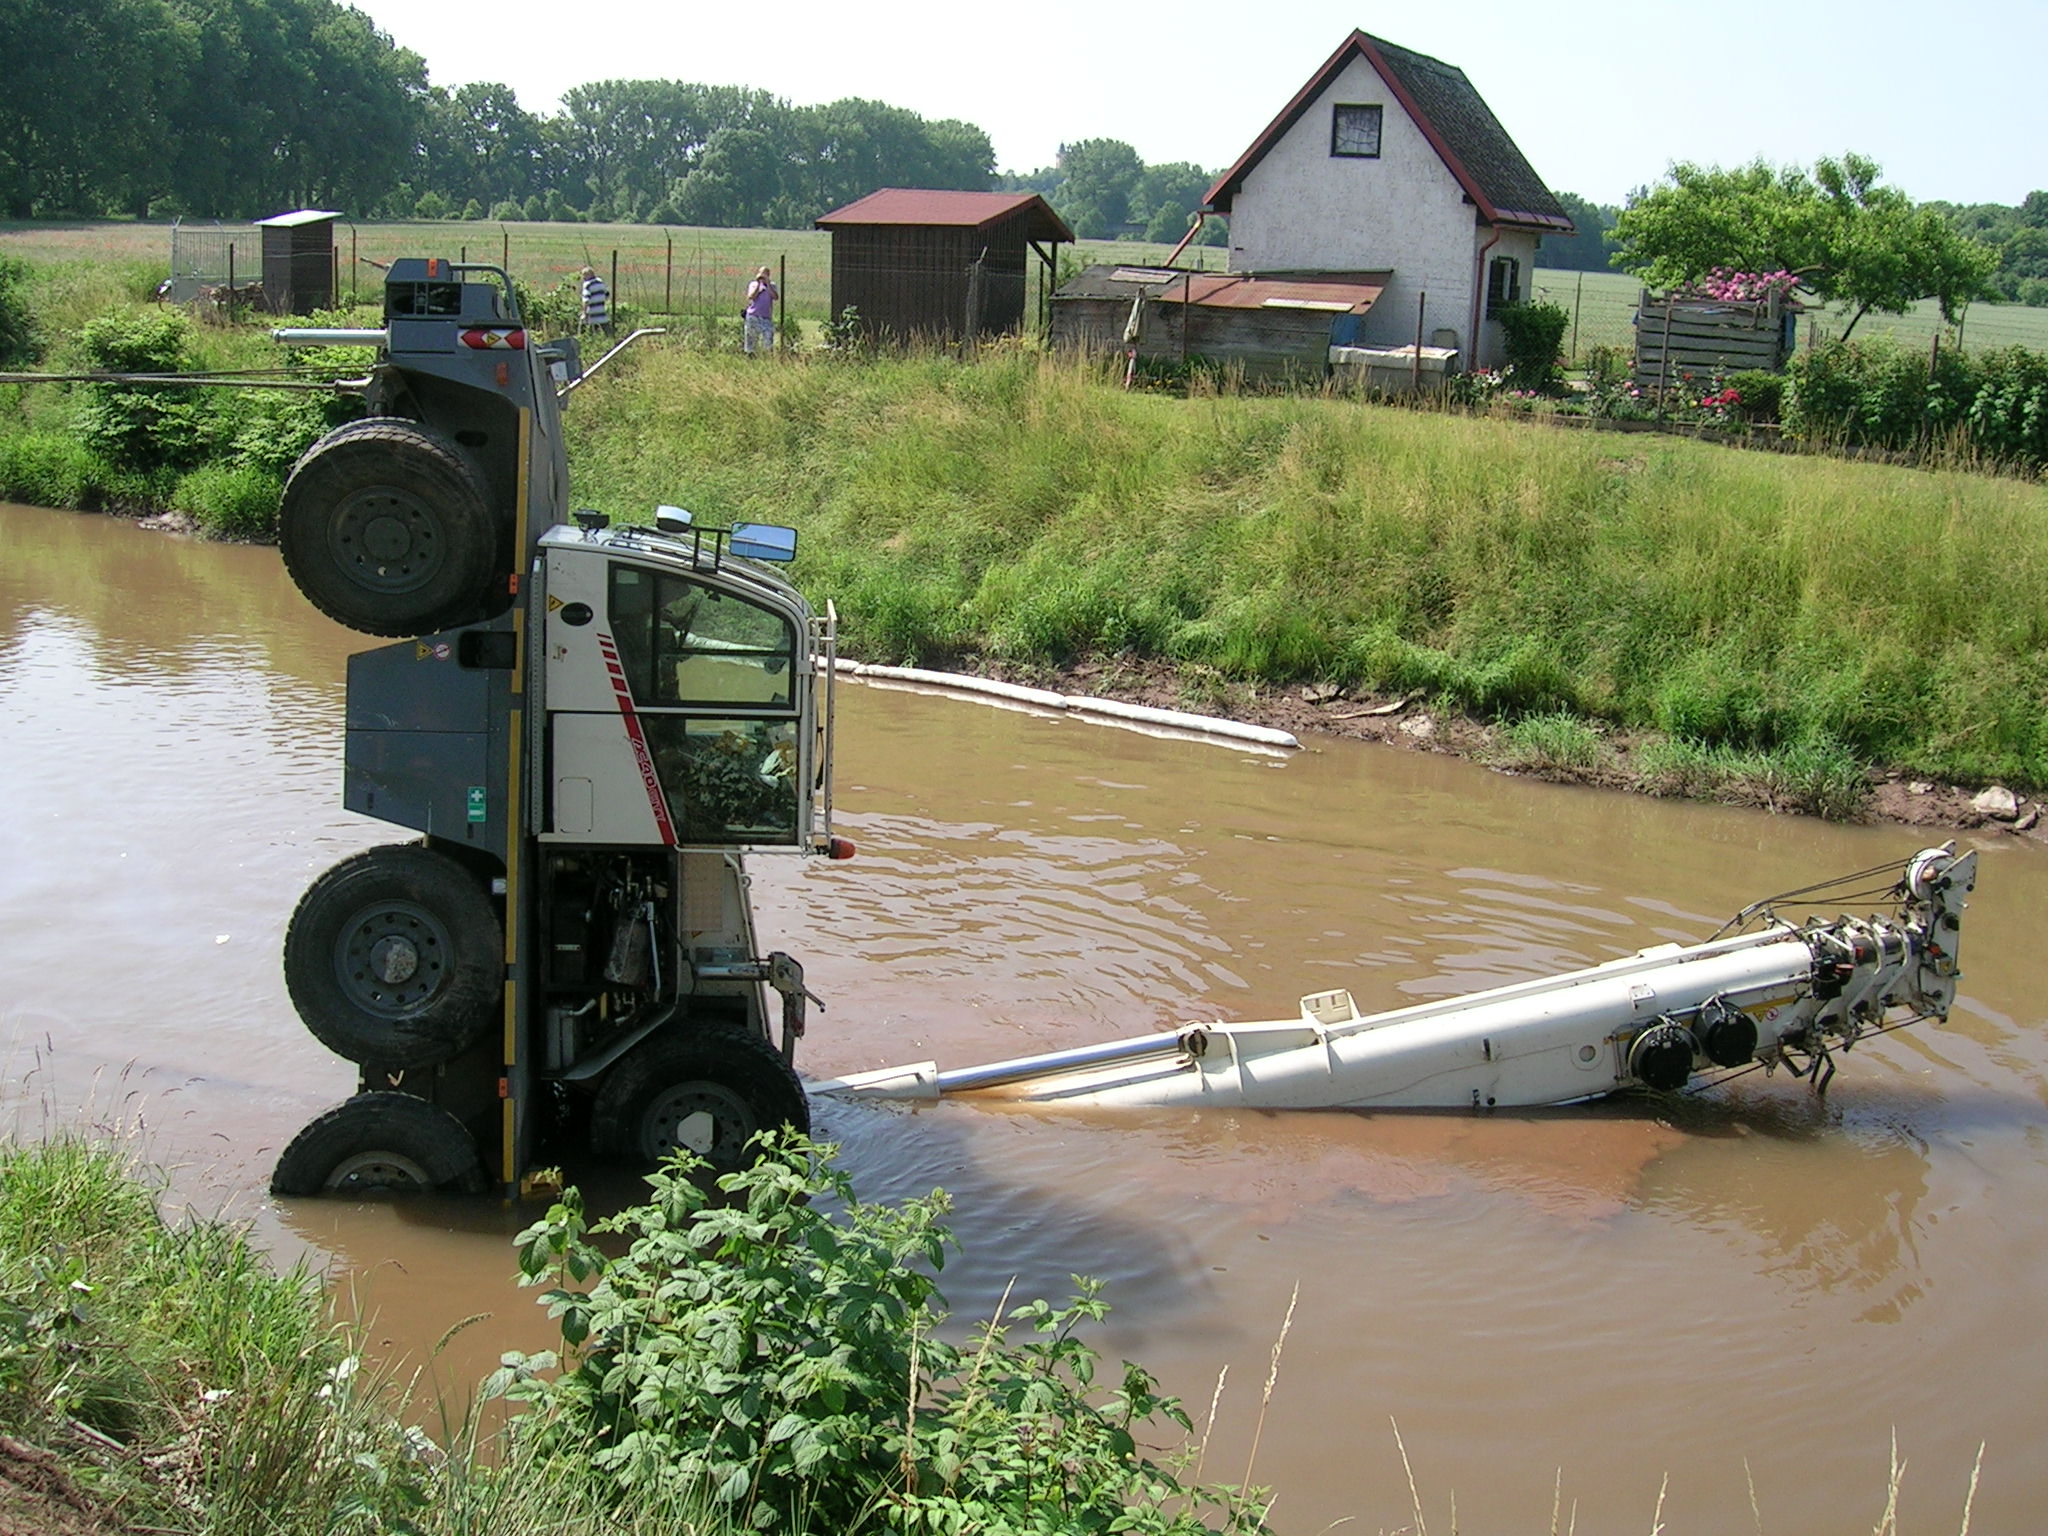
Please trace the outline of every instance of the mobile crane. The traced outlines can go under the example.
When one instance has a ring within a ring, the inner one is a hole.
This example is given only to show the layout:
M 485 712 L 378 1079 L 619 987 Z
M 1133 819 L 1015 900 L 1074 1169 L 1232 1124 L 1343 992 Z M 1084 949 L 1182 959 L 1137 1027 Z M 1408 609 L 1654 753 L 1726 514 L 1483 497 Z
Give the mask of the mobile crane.
M 287 571 L 314 606 L 347 627 L 396 641 L 350 657 L 345 710 L 343 804 L 419 836 L 352 855 L 318 877 L 297 904 L 283 944 L 286 991 L 311 1034 L 358 1068 L 357 1092 L 307 1125 L 279 1156 L 271 1188 L 282 1195 L 417 1189 L 518 1192 L 541 1158 L 582 1151 L 645 1166 L 684 1146 L 720 1170 L 738 1167 L 757 1129 L 809 1125 L 806 1095 L 792 1063 L 811 997 L 796 959 L 758 952 L 744 858 L 758 850 L 847 858 L 852 845 L 831 835 L 833 612 L 817 613 L 776 567 L 795 556 L 795 531 L 761 523 L 711 529 L 666 506 L 642 526 L 571 508 L 559 405 L 585 377 L 575 340 L 543 344 L 523 326 L 510 278 L 498 267 L 415 257 L 388 267 L 382 329 L 279 331 L 286 343 L 376 345 L 365 416 L 327 433 L 294 466 L 281 502 L 279 544 Z

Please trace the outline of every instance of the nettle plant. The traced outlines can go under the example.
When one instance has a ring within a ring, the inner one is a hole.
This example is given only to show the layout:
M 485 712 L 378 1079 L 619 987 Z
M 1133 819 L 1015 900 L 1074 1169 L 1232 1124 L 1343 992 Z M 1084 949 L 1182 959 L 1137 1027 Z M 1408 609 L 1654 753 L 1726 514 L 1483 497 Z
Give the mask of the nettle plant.
M 825 1146 L 778 1133 L 755 1165 L 704 1188 L 702 1167 L 682 1153 L 652 1176 L 649 1201 L 592 1224 L 573 1188 L 517 1240 L 523 1284 L 547 1286 L 540 1299 L 560 1325 L 561 1351 L 508 1355 L 486 1390 L 528 1406 L 511 1428 L 525 1450 L 586 1473 L 611 1498 L 711 1502 L 758 1529 L 1004 1533 L 1264 1531 L 1260 1491 L 1183 1481 L 1191 1423 L 1182 1406 L 1132 1363 L 1099 1385 L 1097 1355 L 1077 1331 L 1107 1314 L 1097 1283 L 1076 1277 L 1077 1294 L 1065 1308 L 1029 1301 L 950 1343 L 935 1277 L 953 1240 L 942 1224 L 944 1192 L 893 1207 L 861 1203 Z M 1167 1426 L 1174 1449 L 1142 1447 L 1137 1435 Z M 616 1257 L 594 1239 L 625 1238 Z

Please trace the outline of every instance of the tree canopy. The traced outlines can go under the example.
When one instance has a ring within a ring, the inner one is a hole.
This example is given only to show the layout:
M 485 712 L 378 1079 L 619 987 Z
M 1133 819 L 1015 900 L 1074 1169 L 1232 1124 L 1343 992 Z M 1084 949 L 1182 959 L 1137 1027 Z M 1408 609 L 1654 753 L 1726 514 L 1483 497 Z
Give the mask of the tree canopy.
M 1845 336 L 1867 312 L 1903 313 L 1916 300 L 1933 298 L 1951 323 L 1966 303 L 1995 294 L 1989 283 L 1999 258 L 1996 250 L 1961 230 L 1936 206 L 1916 206 L 1898 189 L 1879 185 L 1880 167 L 1863 156 L 1819 159 L 1810 174 L 1795 166 L 1776 168 L 1761 160 L 1731 169 L 1676 163 L 1662 183 L 1632 198 L 1616 220 L 1614 264 L 1661 288 L 1696 284 L 1719 268 L 1762 274 L 1785 270 L 1824 302 L 1847 305 L 1853 312 Z

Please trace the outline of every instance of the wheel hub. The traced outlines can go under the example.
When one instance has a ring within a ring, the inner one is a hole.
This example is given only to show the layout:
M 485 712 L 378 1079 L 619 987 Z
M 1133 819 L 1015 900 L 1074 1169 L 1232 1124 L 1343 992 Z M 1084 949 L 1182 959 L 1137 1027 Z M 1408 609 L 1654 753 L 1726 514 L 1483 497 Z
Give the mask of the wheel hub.
M 400 985 L 407 981 L 417 972 L 420 962 L 419 951 L 410 939 L 400 936 L 388 936 L 375 942 L 370 949 L 369 966 L 373 976 L 388 985 Z
M 364 588 L 389 596 L 415 591 L 435 577 L 443 562 L 438 519 L 428 505 L 412 496 L 387 490 L 372 490 L 350 497 L 337 509 L 329 528 L 329 554 Z
M 746 1142 L 758 1128 L 758 1118 L 745 1100 L 734 1091 L 713 1081 L 676 1083 L 653 1098 L 643 1119 L 643 1151 L 651 1162 L 685 1148 L 720 1169 L 739 1167 Z
M 428 1189 L 430 1180 L 422 1165 L 401 1153 L 382 1150 L 368 1150 L 343 1159 L 330 1174 L 325 1185 L 326 1191 L 344 1193 L 373 1190 Z
M 362 910 L 343 928 L 336 942 L 335 961 L 337 979 L 350 1004 L 375 1016 L 390 1019 L 405 1018 L 430 1003 L 443 986 L 455 952 L 452 937 L 442 922 L 424 908 L 407 902 L 386 902 Z

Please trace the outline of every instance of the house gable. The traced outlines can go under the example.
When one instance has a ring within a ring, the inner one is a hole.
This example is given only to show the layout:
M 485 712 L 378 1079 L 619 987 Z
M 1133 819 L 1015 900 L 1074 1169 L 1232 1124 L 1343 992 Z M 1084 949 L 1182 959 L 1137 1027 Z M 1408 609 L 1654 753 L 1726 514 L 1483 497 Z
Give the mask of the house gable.
M 1420 132 L 1481 218 L 1493 225 L 1571 233 L 1572 222 L 1463 73 L 1454 66 L 1355 30 L 1209 191 L 1205 211 L 1229 214 L 1247 178 L 1277 146 L 1310 119 L 1328 115 L 1312 111 L 1326 102 L 1333 106 L 1348 102 L 1347 96 L 1330 94 L 1339 84 L 1349 87 L 1356 78 L 1355 63 L 1362 59 Z

